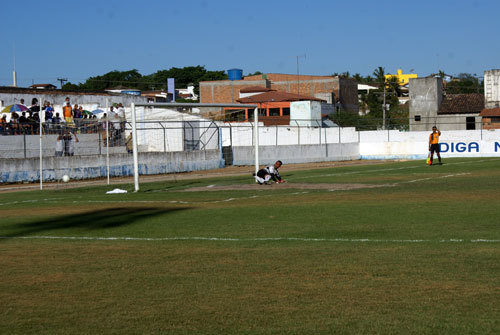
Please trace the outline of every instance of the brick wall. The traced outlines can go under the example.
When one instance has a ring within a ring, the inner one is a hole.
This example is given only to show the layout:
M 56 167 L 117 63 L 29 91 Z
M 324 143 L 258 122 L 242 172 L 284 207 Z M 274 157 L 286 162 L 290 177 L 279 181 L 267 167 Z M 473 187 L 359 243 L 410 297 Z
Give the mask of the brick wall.
M 299 76 L 292 74 L 287 74 L 267 73 L 269 74 L 264 74 L 267 78 L 268 80 L 275 81 L 297 81 L 298 76 L 300 81 L 304 80 L 325 79 L 330 79 L 335 77 L 329 76 L 325 76 L 303 75 L 299 75 Z M 244 80 L 258 80 L 262 79 L 263 75 L 262 74 L 260 75 L 256 75 L 244 77 Z
M 484 130 L 499 129 L 500 129 L 500 123 L 496 122 L 492 122 L 492 121 L 491 117 L 482 117 L 482 126 Z
M 239 95 L 240 89 L 250 86 L 257 86 L 268 87 L 269 83 L 265 80 L 260 80 L 248 81 L 240 80 L 234 81 L 225 80 L 219 81 L 200 82 L 200 103 L 236 103 L 236 100 L 239 99 Z
M 298 94 L 313 97 L 317 94 L 326 93 L 335 93 L 335 102 L 340 102 L 342 108 L 357 112 L 358 108 L 357 84 L 354 80 L 328 76 L 313 76 L 301 75 L 299 81 L 297 81 L 297 76 L 288 74 L 267 74 L 267 80 L 263 79 L 261 75 L 250 76 L 238 81 L 231 81 L 227 80 L 221 81 L 200 82 L 200 103 L 235 103 L 239 96 L 239 92 L 241 88 L 251 86 L 261 86 L 271 88 L 279 91 Z

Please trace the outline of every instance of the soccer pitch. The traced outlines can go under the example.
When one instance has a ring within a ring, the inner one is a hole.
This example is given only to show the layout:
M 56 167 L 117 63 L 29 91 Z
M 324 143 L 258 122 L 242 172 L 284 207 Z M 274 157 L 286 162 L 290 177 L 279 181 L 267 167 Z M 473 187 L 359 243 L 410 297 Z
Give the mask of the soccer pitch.
M 0 302 L 0 333 L 11 334 L 425 334 L 500 334 L 500 158 L 445 159 L 443 166 L 426 166 L 424 161 L 395 162 L 298 171 L 281 167 L 280 172 L 288 184 L 254 186 L 251 175 L 204 179 L 191 179 L 143 184 L 139 193 L 105 195 L 112 187 L 103 186 L 9 193 L 0 193 Z M 118 187 L 133 191 L 133 184 Z

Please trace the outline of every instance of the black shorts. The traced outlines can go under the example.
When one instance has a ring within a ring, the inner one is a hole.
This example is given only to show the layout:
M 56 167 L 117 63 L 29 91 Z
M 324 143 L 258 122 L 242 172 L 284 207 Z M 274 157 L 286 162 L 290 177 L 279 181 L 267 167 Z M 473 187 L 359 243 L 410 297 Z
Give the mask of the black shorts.
M 431 153 L 435 153 L 434 152 L 438 153 L 440 152 L 439 145 L 440 144 L 431 144 L 430 149 Z
M 268 170 L 262 169 L 257 172 L 257 176 L 261 178 L 265 178 L 266 175 L 269 174 L 267 171 Z

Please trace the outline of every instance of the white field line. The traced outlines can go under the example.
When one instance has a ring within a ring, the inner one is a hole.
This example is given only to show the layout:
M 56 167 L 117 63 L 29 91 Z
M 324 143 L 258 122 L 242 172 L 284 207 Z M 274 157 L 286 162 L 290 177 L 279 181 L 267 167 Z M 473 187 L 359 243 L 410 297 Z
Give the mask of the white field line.
M 44 199 L 39 200 L 48 202 L 63 199 L 65 203 L 132 203 L 148 203 L 153 204 L 157 203 L 176 204 L 212 204 L 230 202 L 247 199 L 253 199 L 267 197 L 271 197 L 271 194 L 266 194 L 262 195 L 256 195 L 234 198 L 234 197 L 225 199 L 208 201 L 198 201 L 164 200 L 77 200 L 69 201 L 65 198 Z M 422 181 L 460 176 L 471 174 L 469 173 L 459 173 L 457 174 L 453 174 L 431 178 L 425 178 L 388 184 L 387 187 L 395 186 L 400 184 L 411 183 Z M 301 195 L 311 193 L 308 191 L 294 191 L 283 195 Z M 26 203 L 30 202 L 33 203 L 38 201 L 36 200 L 25 200 L 27 201 L 22 201 L 7 203 L 0 203 L 0 206 L 10 204 L 14 204 L 26 202 Z M 332 190 L 325 190 L 328 192 L 332 192 Z
M 195 202 L 168 200 L 163 201 L 159 200 L 132 200 L 134 201 L 126 200 L 74 200 L 73 203 L 131 203 L 129 202 L 138 203 L 160 203 L 183 204 L 194 204 L 215 203 L 230 202 L 236 200 L 258 198 L 272 196 L 270 195 L 255 195 L 251 196 L 238 198 L 231 198 L 219 200 Z M 423 166 L 413 166 L 396 168 L 378 169 L 340 173 L 336 173 L 320 175 L 289 178 L 289 179 L 304 179 L 322 177 L 345 175 L 353 174 L 368 173 L 384 171 L 390 171 L 419 168 Z M 16 204 L 25 203 L 50 202 L 64 199 L 66 204 L 68 202 L 66 198 L 47 198 L 49 199 L 15 201 L 4 203 L 0 203 L 0 206 L 12 205 Z M 470 174 L 471 173 L 459 173 L 450 175 L 442 176 L 431 178 L 424 178 L 390 184 L 387 186 L 394 186 L 400 184 L 411 183 L 441 178 L 446 178 Z M 445 165 L 450 165 L 467 164 L 485 162 L 495 161 L 498 159 L 492 159 L 488 160 L 470 161 L 452 163 L 448 163 Z M 296 192 L 290 193 L 287 195 L 298 195 L 311 193 L 307 191 L 303 191 L 301 192 Z M 326 191 L 331 192 L 331 189 Z
M 337 242 L 360 243 L 400 243 L 404 244 L 427 243 L 499 243 L 500 240 L 488 239 L 441 239 L 437 240 L 423 239 L 375 239 L 361 238 L 357 239 L 339 238 L 308 238 L 286 237 L 251 238 L 208 237 L 164 237 L 160 238 L 136 237 L 103 237 L 81 236 L 21 236 L 14 237 L 0 236 L 0 239 L 37 239 L 60 240 L 79 240 L 83 241 L 87 240 L 94 241 L 214 241 L 243 242 L 276 241 L 288 241 L 311 242 Z
M 255 195 L 243 197 L 222 199 L 221 200 L 203 201 L 198 201 L 164 200 L 81 200 L 83 199 L 69 201 L 65 198 L 58 198 L 35 200 L 27 200 L 4 203 L 0 203 L 0 206 L 10 205 L 24 203 L 51 202 L 58 202 L 63 199 L 65 203 L 74 203 L 78 204 L 85 203 L 144 203 L 154 204 L 156 203 L 173 204 L 209 204 L 224 203 L 247 199 L 251 199 L 267 197 L 271 197 L 273 194 L 265 194 L 263 195 Z M 453 174 L 431 178 L 425 178 L 389 184 L 386 187 L 390 187 L 402 184 L 441 178 L 448 178 L 458 176 L 466 175 L 471 173 L 459 173 L 457 174 Z M 308 191 L 296 191 L 283 195 L 301 195 L 311 193 Z M 332 192 L 332 190 L 325 190 L 328 192 Z
M 408 183 L 413 183 L 421 181 L 425 181 L 435 179 L 447 178 L 466 175 L 472 174 L 468 172 L 469 173 L 461 173 L 453 174 L 442 176 L 435 177 L 431 178 L 424 178 L 407 181 L 405 181 L 392 184 L 394 185 Z
M 422 165 L 417 165 L 415 166 L 411 166 L 395 168 L 375 169 L 358 171 L 344 172 L 335 173 L 319 175 L 308 176 L 296 177 L 288 178 L 288 180 L 302 179 L 306 179 L 322 177 L 338 176 L 355 174 L 374 173 L 380 172 L 393 171 L 409 169 L 422 168 Z M 471 164 L 475 164 L 485 162 L 497 161 L 499 159 L 491 159 L 489 160 L 468 161 L 449 163 L 445 163 L 445 165 L 450 165 Z

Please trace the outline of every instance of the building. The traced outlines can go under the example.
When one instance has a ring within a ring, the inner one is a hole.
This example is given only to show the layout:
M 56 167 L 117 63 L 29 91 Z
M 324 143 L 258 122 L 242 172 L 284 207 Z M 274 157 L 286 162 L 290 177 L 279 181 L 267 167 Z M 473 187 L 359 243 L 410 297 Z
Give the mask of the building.
M 500 129 L 500 70 L 496 69 L 494 70 L 488 70 L 484 72 L 484 81 L 485 103 L 485 108 L 481 111 L 480 115 L 482 118 L 482 123 L 483 129 Z
M 258 105 L 259 121 L 263 122 L 265 126 L 272 125 L 290 125 L 291 117 L 294 113 L 292 106 L 293 102 L 316 102 L 310 110 L 310 113 L 302 113 L 300 117 L 304 120 L 310 120 L 314 119 L 318 125 L 321 123 L 322 115 L 321 103 L 326 104 L 324 100 L 318 98 L 273 90 L 261 88 L 262 92 L 240 98 L 236 102 L 244 104 L 253 104 Z M 235 121 L 244 122 L 253 121 L 254 117 L 254 110 L 242 108 L 224 108 L 223 121 Z M 260 89 L 256 87 L 247 89 L 243 89 L 242 95 L 245 95 L 247 90 L 256 91 Z
M 281 92 L 294 94 L 312 97 L 320 99 L 339 108 L 358 113 L 358 107 L 357 84 L 353 79 L 328 76 L 297 75 L 287 74 L 268 73 L 259 75 L 247 76 L 240 80 L 231 80 L 209 81 L 200 82 L 200 103 L 236 103 L 240 96 L 240 90 L 252 87 L 262 87 Z M 250 92 L 241 92 L 245 94 Z
M 141 91 L 138 89 L 125 87 L 123 86 L 119 86 L 117 87 L 111 88 L 104 90 L 107 92 L 117 94 L 135 95 L 139 96 L 141 95 Z
M 141 96 L 146 98 L 148 103 L 164 103 L 171 102 L 173 99 L 173 94 L 171 93 L 166 92 L 162 90 L 158 90 L 160 91 L 147 91 L 141 92 Z
M 34 89 L 39 89 L 54 90 L 58 88 L 54 85 L 50 84 L 34 84 L 29 87 L 29 88 Z
M 385 75 L 385 79 L 386 81 L 391 79 L 392 78 L 397 78 L 398 82 L 401 88 L 402 87 L 407 86 L 409 83 L 410 79 L 413 79 L 418 78 L 418 75 L 413 73 L 407 74 L 403 74 L 403 73 L 402 69 L 398 69 L 396 74 L 389 74 Z
M 176 97 L 179 97 L 188 100 L 193 100 L 193 102 L 197 101 L 199 97 L 194 91 L 195 86 L 194 85 L 190 85 L 186 87 L 188 88 L 182 89 L 177 89 L 175 90 L 176 94 Z
M 431 129 L 434 125 L 443 130 L 465 130 L 480 129 L 481 125 L 481 118 L 480 113 L 484 108 L 484 96 L 478 93 L 468 94 L 443 94 L 443 84 L 441 78 L 428 77 L 424 78 L 411 79 L 409 85 L 410 109 L 410 131 L 426 131 Z
M 482 128 L 485 129 L 500 129 L 500 108 L 492 108 L 488 109 L 483 109 L 480 114 L 482 118 Z

